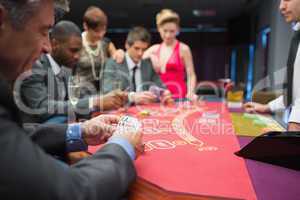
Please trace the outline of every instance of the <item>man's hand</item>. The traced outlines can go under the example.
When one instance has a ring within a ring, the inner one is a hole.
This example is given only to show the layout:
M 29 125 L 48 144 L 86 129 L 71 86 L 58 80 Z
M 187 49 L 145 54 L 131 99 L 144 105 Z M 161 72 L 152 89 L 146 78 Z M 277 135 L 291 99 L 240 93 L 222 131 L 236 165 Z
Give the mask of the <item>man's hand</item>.
M 146 104 L 153 103 L 156 101 L 156 97 L 153 93 L 148 91 L 143 91 L 145 92 L 137 92 L 132 95 L 132 97 L 131 97 L 133 102 L 138 105 L 142 105 Z
M 246 112 L 250 113 L 259 112 L 264 113 L 271 112 L 271 111 L 268 105 L 267 104 L 263 104 L 252 102 L 247 102 L 249 103 L 245 103 L 243 106 Z
M 168 90 L 164 90 L 164 91 L 161 97 L 160 98 L 160 102 L 164 104 L 169 104 L 167 105 L 172 104 L 174 103 L 174 98 L 173 100 L 172 95 L 170 91 Z
M 93 102 L 94 107 L 96 107 L 100 109 L 102 111 L 106 110 L 110 110 L 117 109 L 123 106 L 128 100 L 128 96 L 127 92 L 123 92 L 119 90 L 115 90 L 103 96 L 94 97 Z
M 300 123 L 293 122 L 289 122 L 288 125 L 288 131 L 300 131 Z
M 113 60 L 117 61 L 115 62 L 119 64 L 123 62 L 125 57 L 125 53 L 124 50 L 120 49 L 116 50 L 115 52 L 112 56 Z
M 144 150 L 144 146 L 142 142 L 142 135 L 143 137 L 141 130 L 140 131 L 134 132 L 120 132 L 116 131 L 113 136 L 114 137 L 120 137 L 126 139 L 133 147 L 135 151 L 137 157 L 141 154 L 142 154 Z
M 193 102 L 197 101 L 198 97 L 198 95 L 194 93 L 188 93 L 186 96 L 186 98 L 192 101 Z
M 115 125 L 119 122 L 120 118 L 120 117 L 113 115 L 101 115 L 99 116 L 94 118 L 90 120 L 88 120 L 82 123 L 81 128 L 82 126 L 82 136 L 84 141 L 89 145 L 98 145 L 103 143 L 106 142 L 109 137 L 114 133 L 116 129 Z

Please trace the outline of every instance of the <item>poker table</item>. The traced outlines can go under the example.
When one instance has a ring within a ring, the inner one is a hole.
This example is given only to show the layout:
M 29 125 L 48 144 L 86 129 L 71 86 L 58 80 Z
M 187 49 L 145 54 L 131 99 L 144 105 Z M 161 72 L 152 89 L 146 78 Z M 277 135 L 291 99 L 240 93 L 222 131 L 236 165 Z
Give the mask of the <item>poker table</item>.
M 300 180 L 300 172 L 293 170 L 252 160 L 246 160 L 233 154 L 253 139 L 253 137 L 238 136 L 232 122 L 233 117 L 228 110 L 225 104 L 221 102 L 200 102 L 197 104 L 192 104 L 188 102 L 180 102 L 175 105 L 168 106 L 164 106 L 156 104 L 145 106 L 132 107 L 124 113 L 117 113 L 121 115 L 131 115 L 139 118 L 143 126 L 143 138 L 145 145 L 145 152 L 135 162 L 138 177 L 137 180 L 130 189 L 128 199 L 133 200 L 169 200 L 227 199 L 267 199 L 265 200 L 300 199 L 300 194 L 299 186 Z M 89 147 L 90 152 L 94 152 L 100 147 Z M 235 115 L 235 124 L 237 119 Z

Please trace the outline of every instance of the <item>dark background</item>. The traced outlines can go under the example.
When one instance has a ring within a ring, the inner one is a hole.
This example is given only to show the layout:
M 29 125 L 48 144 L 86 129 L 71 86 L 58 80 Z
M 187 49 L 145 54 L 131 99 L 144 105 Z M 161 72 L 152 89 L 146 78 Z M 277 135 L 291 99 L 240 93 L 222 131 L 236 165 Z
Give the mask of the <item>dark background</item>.
M 262 26 L 270 26 L 272 21 L 268 20 L 262 23 L 266 10 L 271 9 L 278 11 L 277 5 L 270 8 L 271 5 L 279 3 L 275 0 L 266 0 L 262 1 L 256 0 L 130 0 L 126 1 L 116 0 L 72 0 L 71 7 L 71 12 L 66 15 L 64 19 L 72 20 L 82 28 L 82 17 L 85 10 L 92 5 L 96 5 L 105 11 L 109 20 L 107 37 L 109 37 L 118 48 L 124 48 L 124 43 L 128 30 L 132 27 L 138 25 L 144 26 L 150 30 L 152 34 L 152 43 L 160 43 L 160 38 L 156 30 L 155 20 L 155 16 L 162 8 L 169 8 L 174 10 L 181 16 L 181 30 L 178 39 L 191 47 L 194 59 L 195 68 L 197 75 L 198 81 L 207 80 L 216 80 L 220 78 L 226 78 L 230 77 L 231 53 L 233 49 L 237 49 L 237 74 L 239 82 L 246 82 L 248 60 L 248 48 L 250 44 L 256 44 L 259 39 L 259 32 Z M 268 60 L 268 55 L 260 56 L 258 56 Z M 258 71 L 266 71 L 267 66 L 261 66 L 266 68 Z M 260 51 L 266 55 L 267 51 Z M 258 43 L 257 48 L 260 48 Z

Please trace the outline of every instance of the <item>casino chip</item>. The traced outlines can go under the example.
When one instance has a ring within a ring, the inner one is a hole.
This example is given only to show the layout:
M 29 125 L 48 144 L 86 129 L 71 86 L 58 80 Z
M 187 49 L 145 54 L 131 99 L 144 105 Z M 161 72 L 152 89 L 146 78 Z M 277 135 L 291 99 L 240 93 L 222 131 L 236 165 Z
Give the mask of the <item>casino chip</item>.
M 150 111 L 148 110 L 143 110 L 137 114 L 140 116 L 149 116 L 150 115 Z
M 256 114 L 244 113 L 243 116 L 244 118 L 253 119 L 254 120 L 258 118 Z

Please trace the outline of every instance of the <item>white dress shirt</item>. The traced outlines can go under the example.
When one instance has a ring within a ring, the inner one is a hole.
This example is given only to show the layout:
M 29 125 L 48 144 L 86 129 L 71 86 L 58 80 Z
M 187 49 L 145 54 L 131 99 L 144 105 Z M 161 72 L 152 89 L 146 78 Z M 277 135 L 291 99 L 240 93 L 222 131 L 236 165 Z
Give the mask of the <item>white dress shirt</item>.
M 125 57 L 127 64 L 130 76 L 131 77 L 133 76 L 133 69 L 136 65 L 137 67 L 135 74 L 136 91 L 137 92 L 141 92 L 142 90 L 142 85 L 141 68 L 141 61 L 138 61 L 140 62 L 136 64 L 131 58 L 127 52 L 125 53 Z M 133 79 L 129 79 L 131 80 Z
M 290 115 L 288 121 L 289 122 L 293 122 L 300 123 L 300 75 L 300 44 L 298 47 L 297 53 L 294 64 L 293 86 L 293 97 L 292 101 L 293 103 L 291 109 Z M 279 111 L 286 109 L 284 102 L 284 98 L 282 94 L 281 96 L 274 100 L 268 103 L 269 107 L 272 112 Z M 297 23 L 293 28 L 295 31 L 300 30 L 300 23 Z
M 47 57 L 49 61 L 53 72 L 56 77 L 59 73 L 60 73 L 61 69 L 60 67 L 57 63 L 52 57 L 50 54 L 46 54 Z
M 47 57 L 50 63 L 51 67 L 52 70 L 55 76 L 56 80 L 57 79 L 56 83 L 57 81 L 58 88 L 61 88 L 58 91 L 59 98 L 60 100 L 64 100 L 66 97 L 67 93 L 66 89 L 67 89 L 65 84 L 61 80 L 57 80 L 60 78 L 58 76 L 61 72 L 61 68 L 58 63 L 54 60 L 50 54 L 46 54 Z M 68 81 L 67 79 L 66 81 Z

